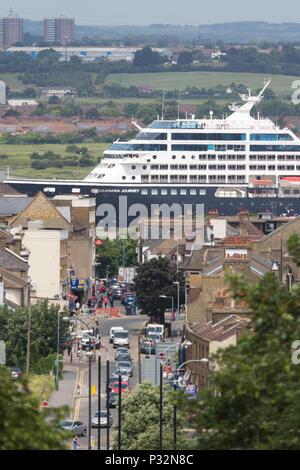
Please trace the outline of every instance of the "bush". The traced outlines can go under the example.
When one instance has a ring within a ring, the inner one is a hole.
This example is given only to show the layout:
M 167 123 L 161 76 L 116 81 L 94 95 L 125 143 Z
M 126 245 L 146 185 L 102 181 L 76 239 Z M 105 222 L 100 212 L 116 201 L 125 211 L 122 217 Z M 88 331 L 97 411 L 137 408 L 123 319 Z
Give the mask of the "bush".
M 42 357 L 37 360 L 31 367 L 33 372 L 34 372 L 41 375 L 45 375 L 49 374 L 51 370 L 54 370 L 55 366 L 55 362 L 57 357 L 57 353 L 53 353 L 51 354 L 50 354 L 46 357 Z M 63 372 L 62 371 L 62 364 L 64 363 L 59 363 L 59 373 Z

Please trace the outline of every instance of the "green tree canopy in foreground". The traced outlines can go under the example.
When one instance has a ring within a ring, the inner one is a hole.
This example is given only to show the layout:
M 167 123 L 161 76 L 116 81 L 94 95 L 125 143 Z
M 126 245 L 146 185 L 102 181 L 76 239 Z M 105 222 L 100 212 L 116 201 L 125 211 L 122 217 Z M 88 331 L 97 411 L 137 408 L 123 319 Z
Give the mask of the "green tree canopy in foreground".
M 121 450 L 152 450 L 159 449 L 159 438 L 160 434 L 159 430 L 160 416 L 160 392 L 159 385 L 154 386 L 149 382 L 144 382 L 143 384 L 137 385 L 131 393 L 122 395 L 122 413 Z M 172 398 L 166 387 L 163 386 L 163 449 L 173 449 L 173 405 Z M 183 423 L 183 419 L 182 414 L 178 414 L 177 419 L 178 430 L 176 431 L 180 440 L 180 429 Z M 113 448 L 117 450 L 118 440 L 118 431 L 113 432 Z
M 71 438 L 69 433 L 65 432 L 58 424 L 62 421 L 67 412 L 66 408 L 40 410 L 40 402 L 32 396 L 28 387 L 28 383 L 25 377 L 12 381 L 11 374 L 6 367 L 1 365 L 0 368 L 0 425 L 1 429 L 0 450 L 67 450 L 66 440 Z
M 218 351 L 215 357 L 220 367 L 211 377 L 211 387 L 200 394 L 192 401 L 178 396 L 179 402 L 191 417 L 191 427 L 196 430 L 197 438 L 190 445 L 197 449 L 300 449 L 300 428 L 299 424 L 300 412 L 300 364 L 296 364 L 292 359 L 295 341 L 300 340 L 300 285 L 296 284 L 289 293 L 273 273 L 267 273 L 259 283 L 250 284 L 242 275 L 230 274 L 228 278 L 234 298 L 243 299 L 253 313 L 249 327 L 237 345 Z M 292 236 L 288 243 L 288 247 L 299 263 L 300 243 L 298 236 Z

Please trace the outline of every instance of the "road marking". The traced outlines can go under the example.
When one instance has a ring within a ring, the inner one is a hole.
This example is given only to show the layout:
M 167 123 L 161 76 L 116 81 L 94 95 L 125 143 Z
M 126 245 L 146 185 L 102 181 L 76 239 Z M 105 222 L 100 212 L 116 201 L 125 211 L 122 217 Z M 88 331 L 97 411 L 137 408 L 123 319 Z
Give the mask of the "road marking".
M 74 413 L 74 419 L 77 420 L 78 420 L 80 407 L 80 395 L 79 395 L 76 402 Z M 82 370 L 81 369 L 80 374 L 79 382 L 78 384 L 80 388 L 81 388 L 83 384 L 84 372 L 86 371 Z

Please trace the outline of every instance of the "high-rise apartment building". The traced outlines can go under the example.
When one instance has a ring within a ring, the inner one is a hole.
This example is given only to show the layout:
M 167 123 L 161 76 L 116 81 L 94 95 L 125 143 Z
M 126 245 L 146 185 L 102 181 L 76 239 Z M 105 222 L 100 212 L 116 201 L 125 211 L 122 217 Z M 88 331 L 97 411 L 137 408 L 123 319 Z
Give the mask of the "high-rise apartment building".
M 18 42 L 22 42 L 24 37 L 23 28 L 23 19 L 18 17 L 17 15 L 11 11 L 8 17 L 0 18 L 0 47 L 7 48 Z
M 58 18 L 44 18 L 44 40 L 47 42 L 59 43 L 61 45 L 65 45 L 71 43 L 74 39 L 74 18 L 67 18 L 62 16 Z

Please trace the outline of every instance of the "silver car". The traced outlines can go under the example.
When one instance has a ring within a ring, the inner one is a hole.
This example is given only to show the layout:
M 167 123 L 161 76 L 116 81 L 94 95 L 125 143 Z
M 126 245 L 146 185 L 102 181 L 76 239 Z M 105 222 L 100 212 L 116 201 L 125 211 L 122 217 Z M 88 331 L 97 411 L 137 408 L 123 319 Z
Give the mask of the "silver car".
M 60 424 L 63 429 L 67 431 L 72 431 L 74 437 L 75 435 L 82 436 L 86 436 L 87 432 L 87 428 L 85 424 L 81 421 L 77 420 L 65 420 Z
M 118 381 L 119 377 L 120 374 L 121 376 L 121 380 L 127 382 L 129 381 L 129 375 L 127 370 L 121 370 L 117 369 L 113 374 L 113 376 L 115 379 L 115 381 Z
M 100 427 L 107 427 L 107 412 L 108 411 L 104 410 L 100 412 Z M 97 411 L 93 416 L 91 419 L 91 423 L 92 427 L 98 427 L 99 423 L 99 411 Z M 111 413 L 109 415 L 109 426 L 112 426 L 113 422 L 113 419 Z
M 117 364 L 117 370 L 123 371 L 127 372 L 127 375 L 131 377 L 133 373 L 133 366 L 131 361 L 118 361 Z

